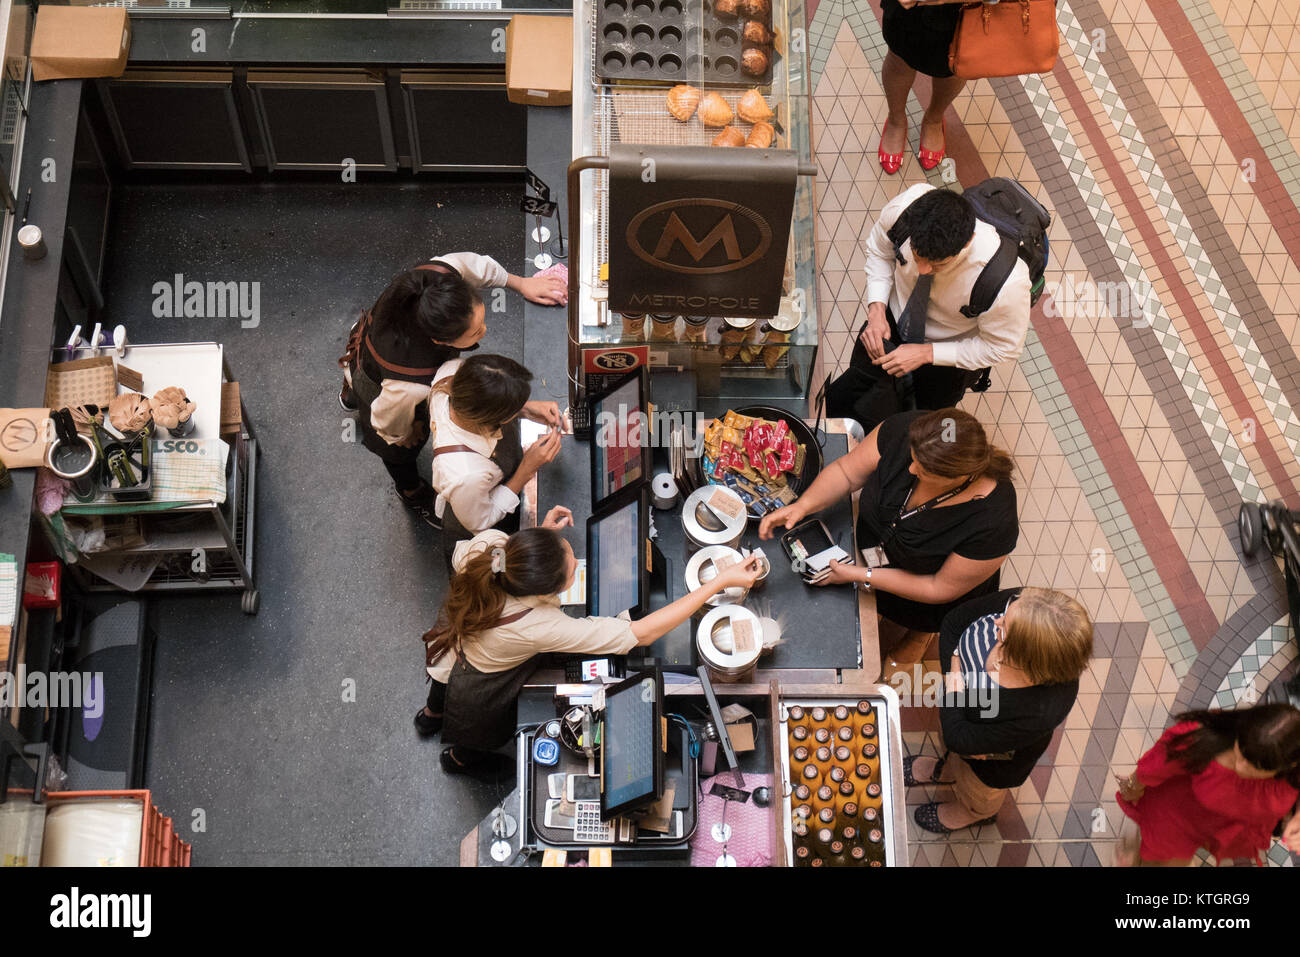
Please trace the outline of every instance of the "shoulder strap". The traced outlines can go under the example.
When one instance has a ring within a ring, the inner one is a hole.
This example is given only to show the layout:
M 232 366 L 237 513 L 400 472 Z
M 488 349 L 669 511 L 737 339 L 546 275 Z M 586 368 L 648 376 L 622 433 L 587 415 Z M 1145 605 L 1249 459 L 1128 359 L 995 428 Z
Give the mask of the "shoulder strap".
M 461 444 L 436 447 L 432 451 L 432 455 L 435 456 L 446 453 L 467 452 L 480 455 L 483 454 L 468 446 Z
M 510 615 L 499 618 L 496 622 L 493 627 L 500 627 L 517 622 L 526 616 L 531 612 L 532 608 L 525 608 L 524 610 Z
M 422 378 L 427 377 L 431 379 L 438 367 L 408 367 L 389 362 L 379 355 L 370 338 L 368 332 L 369 323 L 367 323 L 367 332 L 363 334 L 362 339 L 372 359 L 383 369 L 396 375 Z
M 906 265 L 906 261 L 901 253 L 901 246 L 910 239 L 911 231 L 911 220 L 910 213 L 915 200 L 908 205 L 899 216 L 892 227 L 887 232 L 887 237 L 892 241 L 895 260 L 900 265 Z
M 1000 245 L 998 250 L 982 270 L 971 291 L 968 304 L 961 308 L 961 313 L 968 318 L 975 318 L 987 311 L 992 306 L 1004 284 L 1012 272 L 1019 257 L 1019 243 L 999 231 Z

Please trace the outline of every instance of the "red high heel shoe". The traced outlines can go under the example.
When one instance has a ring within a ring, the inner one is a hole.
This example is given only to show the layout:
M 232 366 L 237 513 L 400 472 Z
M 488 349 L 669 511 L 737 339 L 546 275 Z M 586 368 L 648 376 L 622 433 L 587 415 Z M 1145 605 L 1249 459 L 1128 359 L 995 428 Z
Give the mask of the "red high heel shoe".
M 921 166 L 924 170 L 929 171 L 937 167 L 945 157 L 946 153 L 946 118 L 942 122 L 944 144 L 939 151 L 934 151 L 923 148 L 919 149 L 918 158 Z
M 886 174 L 892 175 L 899 173 L 904 156 L 903 152 L 892 154 L 885 153 L 883 147 L 883 139 L 888 128 L 888 122 L 887 120 L 882 128 L 881 138 L 881 144 L 878 148 L 878 158 L 880 165 Z

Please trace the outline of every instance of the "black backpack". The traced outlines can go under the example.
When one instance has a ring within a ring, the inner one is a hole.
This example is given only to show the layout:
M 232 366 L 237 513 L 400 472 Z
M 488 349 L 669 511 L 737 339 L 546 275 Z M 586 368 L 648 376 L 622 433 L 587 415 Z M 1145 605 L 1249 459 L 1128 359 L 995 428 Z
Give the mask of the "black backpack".
M 972 289 L 968 304 L 960 309 L 966 318 L 975 318 L 990 309 L 1018 259 L 1023 259 L 1028 267 L 1031 284 L 1031 306 L 1038 301 L 1045 286 L 1045 270 L 1049 260 L 1049 244 L 1046 232 L 1051 222 L 1051 214 L 1020 184 L 1011 178 L 993 177 L 966 189 L 962 194 L 971 204 L 978 219 L 995 226 L 1002 240 L 1001 247 L 985 266 Z M 888 233 L 897 258 L 902 261 L 899 251 L 911 234 L 910 207 L 905 209 Z

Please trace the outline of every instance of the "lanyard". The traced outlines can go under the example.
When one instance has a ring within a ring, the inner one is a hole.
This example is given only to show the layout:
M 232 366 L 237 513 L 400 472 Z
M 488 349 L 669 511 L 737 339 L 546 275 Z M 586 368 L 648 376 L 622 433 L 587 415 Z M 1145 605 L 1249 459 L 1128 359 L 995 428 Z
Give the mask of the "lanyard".
M 897 515 L 889 526 L 890 531 L 895 531 L 899 522 L 916 516 L 960 494 L 970 486 L 974 480 L 975 476 L 969 476 L 966 481 L 959 486 L 929 500 L 904 512 L 901 507 Z M 909 500 L 915 491 L 918 481 L 914 479 L 905 502 Z

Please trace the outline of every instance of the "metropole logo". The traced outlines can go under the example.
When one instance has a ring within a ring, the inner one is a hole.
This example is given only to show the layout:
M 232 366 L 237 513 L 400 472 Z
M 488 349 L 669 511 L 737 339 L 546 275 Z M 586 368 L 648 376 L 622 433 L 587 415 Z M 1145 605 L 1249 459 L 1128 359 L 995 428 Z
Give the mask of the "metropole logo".
M 767 221 L 755 210 L 733 202 L 705 197 L 691 197 L 660 202 L 643 210 L 629 222 L 626 234 L 628 247 L 641 259 L 658 268 L 685 274 L 700 275 L 728 273 L 744 268 L 761 258 L 772 245 L 773 232 Z M 713 253 L 720 246 L 721 256 Z

